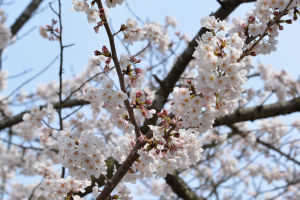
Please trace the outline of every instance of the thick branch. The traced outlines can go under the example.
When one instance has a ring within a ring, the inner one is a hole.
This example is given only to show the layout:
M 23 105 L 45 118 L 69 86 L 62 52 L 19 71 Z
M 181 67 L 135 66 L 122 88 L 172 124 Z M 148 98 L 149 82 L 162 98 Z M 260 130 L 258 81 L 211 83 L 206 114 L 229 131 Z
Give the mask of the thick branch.
M 28 110 L 6 119 L 1 120 L 0 123 L 0 130 L 2 130 L 6 128 L 10 127 L 19 123 L 23 121 L 23 114 L 31 112 Z M 76 106 L 87 105 L 85 104 L 90 104 L 90 102 L 84 100 L 80 100 L 74 99 L 73 100 L 69 100 L 65 102 L 64 103 L 61 107 L 64 108 L 71 108 Z M 60 108 L 59 107 L 59 102 L 57 102 L 53 104 L 53 107 L 56 109 Z M 44 106 L 40 106 L 40 110 L 41 109 L 47 106 L 48 105 L 42 105 Z
M 253 121 L 259 119 L 277 116 L 280 115 L 290 114 L 291 113 L 300 111 L 300 97 L 294 99 L 289 101 L 281 102 L 263 106 L 258 106 L 249 108 L 245 108 L 239 109 L 233 113 L 216 119 L 214 125 L 214 127 L 222 125 L 228 125 L 239 122 L 248 121 Z
M 44 0 L 32 0 L 31 2 L 22 13 L 16 20 L 12 26 L 10 27 L 12 35 L 13 36 L 17 34 L 17 33 L 23 26 L 31 17 L 34 12 L 42 2 Z
M 185 200 L 205 200 L 204 198 L 200 197 L 197 196 L 189 187 L 180 177 L 176 175 L 172 175 L 168 174 L 165 178 L 166 182 L 178 196 Z
M 138 150 L 144 146 L 145 144 L 146 143 L 142 143 L 137 140 L 137 142 L 133 148 L 132 152 L 128 155 L 126 159 L 122 164 L 117 170 L 108 183 L 106 183 L 106 184 L 100 195 L 98 196 L 96 200 L 106 200 L 107 198 L 113 190 L 125 175 L 132 165 L 139 157 Z M 146 134 L 146 137 L 150 138 L 152 134 L 150 131 Z

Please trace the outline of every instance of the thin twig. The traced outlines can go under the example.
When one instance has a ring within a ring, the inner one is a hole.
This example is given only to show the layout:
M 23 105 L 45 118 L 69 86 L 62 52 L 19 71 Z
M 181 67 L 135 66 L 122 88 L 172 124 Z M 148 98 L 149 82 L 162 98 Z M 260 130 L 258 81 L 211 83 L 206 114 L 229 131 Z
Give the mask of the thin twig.
M 63 128 L 63 123 L 62 110 L 62 106 L 63 100 L 62 102 L 63 82 L 63 67 L 64 49 L 63 40 L 62 35 L 63 37 L 62 15 L 62 9 L 61 0 L 58 0 L 58 12 L 55 14 L 58 16 L 59 26 L 59 39 L 60 55 L 59 74 L 59 105 L 58 110 L 60 131 L 61 130 L 62 132 Z M 64 178 L 65 174 L 65 169 L 63 166 L 62 169 L 61 178 Z M 55 11 L 51 6 L 51 2 L 49 5 L 53 12 L 55 13 Z
M 0 100 L 0 104 L 1 103 L 6 100 L 16 92 L 36 78 L 46 71 L 46 70 L 52 66 L 58 58 L 58 56 L 56 56 L 50 63 L 39 72 L 24 82 L 22 83 L 10 93 L 4 98 Z
M 111 31 L 110 27 L 106 18 L 105 13 L 104 16 L 104 25 L 107 35 L 109 39 L 112 56 L 113 61 L 115 65 L 119 80 L 121 90 L 126 94 L 126 91 L 124 78 L 122 73 L 120 64 L 118 59 L 115 45 L 114 38 Z M 128 112 L 131 123 L 134 125 L 135 129 L 136 138 L 138 138 L 141 134 L 140 129 L 135 119 L 133 110 L 128 99 L 127 99 L 123 101 Z M 99 9 L 103 9 L 103 6 L 101 0 L 97 0 L 95 1 L 97 4 Z

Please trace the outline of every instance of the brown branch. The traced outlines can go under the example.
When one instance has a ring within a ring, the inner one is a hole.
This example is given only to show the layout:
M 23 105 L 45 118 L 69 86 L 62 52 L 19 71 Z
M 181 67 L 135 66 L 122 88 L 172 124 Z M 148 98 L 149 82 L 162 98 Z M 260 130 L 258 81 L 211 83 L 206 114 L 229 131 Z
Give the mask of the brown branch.
M 280 115 L 284 115 L 300 111 L 300 97 L 299 97 L 292 100 L 288 101 L 271 104 L 263 106 L 259 106 L 248 108 L 243 108 L 239 109 L 231 114 L 221 117 L 217 118 L 214 123 L 214 127 L 222 125 L 228 125 L 239 122 L 248 121 L 253 121 L 259 119 L 277 116 Z
M 12 117 L 4 119 L 0 121 L 0 130 L 2 130 L 6 128 L 10 127 L 19 123 L 23 121 L 23 115 L 30 112 L 30 110 L 27 110 Z M 90 104 L 90 102 L 84 100 L 72 99 L 74 100 L 69 100 L 63 103 L 62 108 L 71 108 L 76 106 L 80 106 Z M 57 109 L 59 108 L 59 102 L 55 102 L 53 105 L 54 108 Z M 47 105 L 43 105 L 39 107 L 41 109 L 45 107 L 47 107 Z
M 295 163 L 300 166 L 300 161 L 299 161 L 292 157 L 288 154 L 284 152 L 277 148 L 276 148 L 272 145 L 264 141 L 263 141 L 258 138 L 257 138 L 256 142 L 274 151 L 278 153 L 282 156 L 286 158 L 286 159 L 291 161 Z
M 205 198 L 199 197 L 192 191 L 189 187 L 180 177 L 176 175 L 172 175 L 168 174 L 165 178 L 166 182 L 178 196 L 185 200 L 205 200 Z
M 93 191 L 93 188 L 97 182 L 98 187 L 100 187 L 104 185 L 107 178 L 110 179 L 112 177 L 115 166 L 119 167 L 118 161 L 117 161 L 111 157 L 107 159 L 106 160 L 107 171 L 106 178 L 104 175 L 100 175 L 100 177 L 96 179 L 97 178 L 92 177 L 91 181 L 92 181 L 91 185 L 85 188 L 85 192 L 77 192 L 72 195 L 80 195 L 78 196 L 82 197 L 86 195 L 87 195 Z
M 31 2 L 22 13 L 16 20 L 12 26 L 10 27 L 12 35 L 13 36 L 17 34 L 17 33 L 23 26 L 31 17 L 32 15 L 38 7 L 42 2 L 44 0 L 32 0 Z
M 112 58 L 116 68 L 117 73 L 119 80 L 121 90 L 126 94 L 126 89 L 123 75 L 122 73 L 120 64 L 118 58 L 115 45 L 114 38 L 107 20 L 105 14 L 104 15 L 104 25 L 107 35 L 108 36 L 111 50 Z M 134 125 L 135 129 L 136 138 L 137 138 L 141 135 L 139 127 L 135 119 L 133 110 L 128 99 L 124 100 L 124 103 L 129 115 L 131 123 Z M 99 9 L 100 10 L 104 9 L 102 4 L 101 0 L 95 0 Z
M 122 164 L 117 170 L 108 183 L 106 183 L 105 187 L 97 198 L 96 200 L 106 200 L 112 191 L 117 185 L 125 175 L 132 165 L 139 157 L 138 150 L 144 146 L 145 145 L 145 141 L 144 143 L 139 142 L 139 140 L 137 140 L 137 142 L 133 148 L 132 152 L 128 155 L 126 159 Z M 153 132 L 149 131 L 148 132 L 146 135 L 147 138 L 151 138 L 152 137 L 152 133 Z
M 53 9 L 53 12 L 58 16 L 59 26 L 59 38 L 58 36 L 59 42 L 60 57 L 59 70 L 59 93 L 58 91 L 59 99 L 59 106 L 57 110 L 59 118 L 59 130 L 63 130 L 63 124 L 62 109 L 63 99 L 62 101 L 63 85 L 63 64 L 64 52 L 63 37 L 62 30 L 63 32 L 62 19 L 62 9 L 61 0 L 58 0 L 58 10 L 57 14 Z M 61 178 L 64 178 L 65 174 L 65 167 L 62 167 Z M 51 2 L 49 5 L 50 5 L 51 8 Z
M 16 20 L 14 23 L 10 28 L 12 34 L 11 37 L 15 36 L 17 33 L 23 26 L 31 17 L 34 12 L 42 2 L 44 0 L 32 0 L 31 2 L 25 9 L 22 13 Z M 2 70 L 2 55 L 3 51 L 4 50 L 0 49 L 0 70 Z

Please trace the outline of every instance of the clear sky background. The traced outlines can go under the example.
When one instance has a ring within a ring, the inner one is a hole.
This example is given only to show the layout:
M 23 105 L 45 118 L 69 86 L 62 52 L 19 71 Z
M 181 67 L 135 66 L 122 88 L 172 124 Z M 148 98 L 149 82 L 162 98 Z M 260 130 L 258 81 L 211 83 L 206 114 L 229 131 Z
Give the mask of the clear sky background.
M 50 0 L 45 0 L 39 10 L 31 20 L 23 27 L 17 36 L 21 36 L 34 28 L 30 33 L 6 49 L 3 62 L 3 69 L 8 71 L 10 76 L 32 68 L 34 70 L 30 73 L 17 79 L 9 79 L 7 85 L 7 92 L 3 92 L 1 95 L 6 94 L 35 73 L 36 73 L 50 63 L 53 58 L 59 54 L 59 47 L 57 42 L 50 42 L 42 38 L 39 33 L 39 26 L 51 23 L 52 18 L 56 17 L 54 13 L 47 7 Z M 74 73 L 81 73 L 88 62 L 88 60 L 93 54 L 94 50 L 99 49 L 105 44 L 108 45 L 106 35 L 103 28 L 97 35 L 93 30 L 94 24 L 89 24 L 85 14 L 77 12 L 71 11 L 71 4 L 72 0 L 62 0 L 63 8 L 63 37 L 65 45 L 73 43 L 76 45 L 65 50 L 64 66 L 65 70 L 64 77 L 72 77 Z M 165 17 L 168 15 L 174 18 L 178 21 L 178 26 L 176 29 L 188 34 L 191 40 L 200 28 L 200 19 L 217 10 L 219 6 L 215 0 L 188 0 L 184 1 L 174 0 L 127 0 L 130 7 L 139 17 L 145 21 L 157 21 L 164 25 Z M 299 78 L 300 58 L 300 23 L 299 21 L 291 25 L 284 25 L 284 31 L 280 31 L 279 42 L 277 46 L 278 50 L 266 56 L 258 56 L 253 63 L 256 68 L 258 60 L 265 64 L 270 64 L 277 69 L 284 69 L 295 78 Z M 36 90 L 36 85 L 41 82 L 46 83 L 54 81 L 58 81 L 58 61 L 47 72 L 43 74 L 23 88 L 29 93 Z M 12 4 L 2 5 L 7 12 L 8 18 L 6 23 L 9 27 L 25 8 L 29 4 L 30 0 L 14 0 Z M 121 24 L 125 23 L 127 18 L 134 18 L 124 4 L 109 10 L 108 14 L 112 21 L 115 30 L 117 30 Z M 253 8 L 253 3 L 241 5 L 229 18 L 238 17 L 244 18 L 246 12 Z M 118 46 L 118 54 L 124 52 L 123 48 Z M 57 4 L 54 0 L 53 7 L 57 9 Z M 253 68 L 253 73 L 257 70 Z M 252 82 L 254 87 L 256 83 Z

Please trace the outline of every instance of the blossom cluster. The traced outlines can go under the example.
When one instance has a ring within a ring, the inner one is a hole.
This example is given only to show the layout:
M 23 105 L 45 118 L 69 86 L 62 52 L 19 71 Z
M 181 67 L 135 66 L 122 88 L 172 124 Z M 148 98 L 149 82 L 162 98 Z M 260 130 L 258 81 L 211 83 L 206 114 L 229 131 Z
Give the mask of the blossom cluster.
M 222 33 L 229 28 L 225 21 L 220 21 L 212 17 L 208 17 L 201 20 L 202 25 L 209 30 L 198 41 L 198 45 L 193 55 L 195 59 L 196 66 L 198 70 L 198 74 L 194 80 L 189 80 L 187 86 L 182 88 L 174 87 L 173 94 L 174 99 L 171 106 L 171 112 L 181 119 L 182 119 L 181 125 L 185 128 L 198 128 L 202 133 L 212 126 L 215 117 L 230 112 L 235 108 L 235 104 L 240 97 L 243 90 L 242 86 L 246 79 L 246 75 L 249 71 L 251 67 L 251 60 L 247 57 L 241 60 L 240 58 L 243 53 L 244 40 L 236 32 L 226 36 Z
M 108 156 L 109 151 L 108 153 L 105 143 L 102 138 L 95 136 L 91 132 L 87 131 L 81 132 L 80 135 L 73 135 L 69 132 L 62 131 L 57 138 L 60 145 L 59 148 L 59 153 L 60 161 L 64 167 L 69 168 L 69 174 L 73 177 L 75 177 L 79 180 L 91 179 L 91 176 L 98 178 L 102 174 L 106 174 L 106 169 L 105 160 Z
M 276 71 L 270 66 L 265 66 L 261 63 L 260 62 L 258 69 L 261 77 L 264 81 L 264 90 L 268 92 L 274 92 L 276 95 L 279 101 L 283 101 L 287 98 L 292 97 L 294 97 L 299 94 L 300 88 L 300 81 L 295 81 L 285 70 L 281 70 L 280 72 Z
M 119 61 L 123 75 L 124 75 L 125 81 L 126 86 L 130 86 L 132 88 L 142 88 L 143 85 L 145 81 L 145 70 L 137 66 L 137 64 L 141 62 L 141 59 L 138 59 L 134 56 L 132 56 L 128 54 L 121 54 Z
M 124 181 L 136 182 L 137 179 L 148 178 L 153 176 L 154 174 L 158 177 L 165 177 L 168 173 L 172 173 L 174 170 L 178 170 L 188 168 L 190 165 L 195 164 L 200 160 L 202 150 L 200 141 L 197 137 L 197 133 L 192 130 L 186 130 L 182 129 L 175 131 L 171 131 L 169 136 L 165 137 L 166 133 L 162 127 L 156 126 L 150 126 L 150 128 L 153 132 L 153 139 L 148 139 L 144 136 L 142 136 L 138 139 L 142 142 L 146 141 L 146 145 L 138 151 L 140 157 L 137 162 L 135 162 L 131 168 L 130 172 L 125 175 Z M 127 156 L 132 150 L 135 144 L 135 138 L 131 135 L 126 135 L 120 139 L 119 146 L 115 147 L 113 152 L 114 158 L 121 163 L 124 162 Z
M 233 175 L 248 187 L 249 175 L 262 178 L 269 183 L 280 181 L 293 182 L 292 176 L 298 171 L 286 166 L 287 173 L 277 167 L 259 170 L 263 165 L 251 164 L 253 156 L 249 149 L 266 150 L 257 144 L 273 145 L 270 149 L 279 152 L 280 156 L 290 158 L 279 149 L 284 145 L 280 142 L 288 130 L 278 118 L 259 123 L 260 130 L 250 132 L 244 123 L 236 124 L 238 135 L 232 126 L 231 134 L 211 129 L 216 118 L 231 112 L 236 108 L 243 92 L 243 85 L 247 80 L 246 76 L 251 68 L 251 56 L 270 53 L 276 49 L 276 38 L 283 25 L 292 23 L 299 15 L 298 7 L 300 0 L 257 0 L 255 10 L 247 14 L 246 20 L 234 19 L 232 25 L 212 17 L 201 19 L 201 24 L 207 31 L 199 38 L 193 55 L 194 59 L 190 65 L 197 74 L 184 82 L 183 86 L 173 88 L 170 103 L 160 113 L 151 107 L 155 92 L 145 88 L 146 71 L 140 67 L 142 61 L 135 55 L 121 55 L 118 63 L 112 66 L 112 60 L 116 62 L 117 55 L 113 55 L 105 45 L 101 51 L 96 51 L 84 72 L 69 80 L 65 79 L 61 85 L 55 83 L 40 85 L 35 95 L 48 103 L 48 107 L 35 107 L 23 115 L 23 122 L 12 127 L 12 132 L 22 138 L 21 144 L 7 141 L 13 148 L 6 148 L 0 143 L 0 162 L 1 174 L 9 179 L 14 175 L 12 170 L 24 175 L 41 175 L 43 179 L 40 184 L 23 186 L 14 183 L 10 199 L 27 198 L 68 199 L 81 200 L 81 196 L 73 196 L 79 192 L 85 192 L 85 188 L 91 185 L 93 178 L 107 177 L 108 168 L 107 159 L 114 159 L 119 162 L 114 167 L 124 162 L 132 152 L 137 142 L 144 144 L 137 152 L 138 156 L 122 180 L 132 182 L 145 178 L 160 177 L 192 167 L 188 173 L 194 172 L 198 173 L 199 185 L 203 183 L 206 191 L 216 191 L 215 185 L 224 182 Z M 121 31 L 124 35 L 124 42 L 131 44 L 142 41 L 154 46 L 162 55 L 173 45 L 167 33 L 167 27 L 176 27 L 178 22 L 167 16 L 165 26 L 152 22 L 147 22 L 141 28 L 135 19 L 129 19 L 113 37 Z M 275 92 L 281 102 L 287 97 L 295 97 L 299 92 L 300 82 L 295 81 L 283 71 L 278 73 L 260 65 L 259 71 L 265 83 L 265 91 Z M 91 104 L 92 119 L 88 119 L 86 110 L 79 112 L 75 110 L 63 117 L 63 130 L 58 130 L 51 126 L 56 112 L 51 103 L 58 101 L 57 91 L 62 87 L 62 97 L 67 101 L 75 98 Z M 95 31 L 106 22 L 104 9 L 97 10 L 92 0 L 90 6 L 87 0 L 72 0 L 73 10 L 87 14 L 88 22 L 97 23 Z M 110 199 L 132 199 L 129 190 L 121 181 Z M 148 138 L 135 132 L 146 120 L 152 118 L 159 121 L 148 126 L 152 135 Z M 49 38 L 49 33 L 58 34 L 59 30 L 53 27 L 57 22 L 52 20 L 52 25 L 40 30 L 41 36 Z M 119 89 L 111 71 L 120 64 L 118 75 L 125 81 L 120 83 L 122 90 Z M 51 166 L 58 163 L 66 169 L 67 177 L 61 178 L 60 173 L 55 173 Z M 122 4 L 126 0 L 106 0 L 106 5 L 110 8 Z M 5 87 L 6 72 L 0 71 L 0 90 Z M 288 145 L 295 155 L 299 153 L 297 141 Z M 154 184 L 153 191 L 164 198 L 160 187 Z M 95 182 L 93 192 L 95 199 L 101 191 Z M 254 97 L 254 91 L 248 90 L 248 95 L 245 104 Z M 0 9 L 0 38 L 2 25 L 5 20 Z M 240 169 L 240 160 L 251 163 Z M 299 119 L 291 125 L 299 130 Z M 166 198 L 173 199 L 172 192 L 167 192 Z M 222 194 L 221 198 L 234 199 L 226 194 Z M 20 94 L 20 102 L 26 98 L 26 94 Z M 289 190 L 296 191 L 299 186 L 292 186 Z M 204 146 L 211 149 L 204 152 Z M 39 147 L 33 146 L 39 142 Z M 252 196 L 257 197 L 253 191 Z M 119 169 L 114 168 L 113 172 Z
M 72 3 L 72 7 L 74 11 L 86 13 L 89 24 L 90 23 L 97 23 L 101 16 L 101 12 L 100 12 L 94 7 L 95 1 L 92 1 L 90 6 L 87 0 L 73 0 Z M 106 0 L 105 2 L 108 8 L 116 7 L 117 3 L 119 5 L 123 4 L 125 0 Z
M 48 120 L 44 122 L 48 124 L 54 121 L 55 117 L 55 109 L 54 109 L 52 104 L 48 104 L 48 106 L 40 109 L 39 107 L 35 107 L 31 108 L 30 112 L 23 115 L 23 119 L 24 121 L 23 123 L 13 127 L 13 130 L 14 128 L 16 134 L 17 134 L 24 139 L 28 141 L 32 140 L 36 135 L 37 130 L 42 127 L 43 124 L 43 120 L 45 118 Z
M 0 74 L 0 91 L 1 91 L 5 90 L 6 86 L 7 71 L 2 71 L 1 69 Z
M 121 182 L 121 183 L 118 184 L 114 191 L 115 191 L 114 194 L 111 195 L 111 199 L 120 200 L 118 199 L 123 200 L 132 200 L 132 197 L 130 191 L 126 186 L 126 185 Z M 99 194 L 100 191 L 102 191 L 98 189 L 98 185 L 96 184 L 93 188 L 93 195 L 95 199 L 96 199 Z
M 73 7 L 72 5 L 73 10 L 79 12 L 83 12 L 87 15 L 87 19 L 89 23 L 96 23 L 99 19 L 99 11 L 92 7 L 90 7 L 87 1 L 88 0 L 73 0 L 72 3 Z
M 279 34 L 279 30 L 283 30 L 283 24 L 291 24 L 293 20 L 297 20 L 299 14 L 297 9 L 300 4 L 299 0 L 258 0 L 255 4 L 255 9 L 248 13 L 246 21 L 242 21 L 239 19 L 235 19 L 233 22 L 233 28 L 230 32 L 236 32 L 244 39 L 249 38 L 253 38 L 251 40 L 247 39 L 246 44 L 252 52 L 246 52 L 253 55 L 264 54 L 268 54 L 271 52 L 276 50 L 276 46 L 278 42 L 276 38 Z
M 59 40 L 60 38 L 59 34 L 60 32 L 60 31 L 58 27 L 55 27 L 57 23 L 57 20 L 53 19 L 52 18 L 51 25 L 46 24 L 48 25 L 42 26 L 40 27 L 39 32 L 42 37 L 46 39 L 49 39 L 50 41 Z
M 71 177 L 63 178 L 61 178 L 58 176 L 55 177 L 47 178 L 43 180 L 41 185 L 38 189 L 41 190 L 36 193 L 36 197 L 38 193 L 39 194 L 44 198 L 51 200 L 54 200 L 66 198 L 67 195 L 68 197 L 68 194 L 72 194 L 74 192 L 85 192 L 85 188 L 91 184 L 91 182 L 86 180 L 78 180 Z
M 6 14 L 4 10 L 2 9 L 0 9 L 0 49 L 4 49 L 8 44 L 11 40 L 12 35 L 10 29 L 6 27 L 5 23 L 6 19 Z
M 126 43 L 133 44 L 133 42 L 142 41 L 147 41 L 152 44 L 157 46 L 157 50 L 163 53 L 167 50 L 169 49 L 170 45 L 171 44 L 170 39 L 167 33 L 167 29 L 158 23 L 156 22 L 148 22 L 142 27 L 138 26 L 138 22 L 135 20 L 131 18 L 127 19 L 126 24 L 125 23 L 126 29 L 123 31 L 124 35 L 124 40 Z M 174 25 L 175 25 L 173 21 L 172 23 Z

